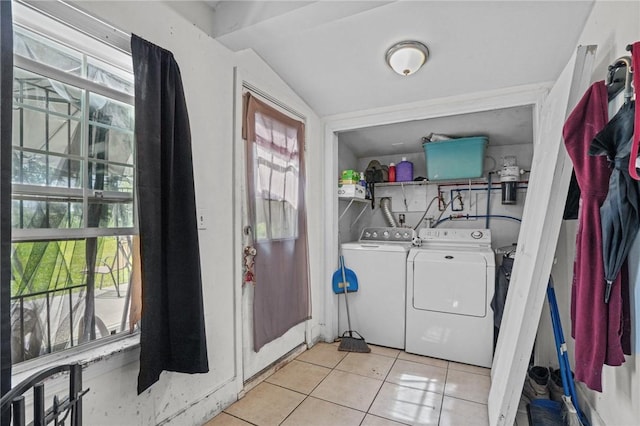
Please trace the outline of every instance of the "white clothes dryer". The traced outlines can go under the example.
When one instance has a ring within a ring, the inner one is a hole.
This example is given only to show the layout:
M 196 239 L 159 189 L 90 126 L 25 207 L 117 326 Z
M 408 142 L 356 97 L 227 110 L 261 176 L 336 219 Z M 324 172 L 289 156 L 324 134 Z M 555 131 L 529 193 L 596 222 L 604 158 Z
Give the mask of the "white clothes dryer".
M 406 352 L 490 368 L 493 356 L 493 317 L 490 303 L 494 293 L 495 273 L 495 255 L 491 248 L 490 230 L 446 229 L 422 229 L 419 234 L 423 246 L 410 250 L 407 260 Z
M 341 244 L 346 267 L 354 271 L 357 277 L 359 288 L 357 292 L 349 293 L 348 298 L 351 320 L 351 329 L 360 333 L 368 343 L 400 349 L 405 348 L 406 264 L 407 257 L 415 231 L 409 228 L 364 228 L 359 241 Z M 348 329 L 344 295 L 338 295 L 338 322 L 340 335 Z

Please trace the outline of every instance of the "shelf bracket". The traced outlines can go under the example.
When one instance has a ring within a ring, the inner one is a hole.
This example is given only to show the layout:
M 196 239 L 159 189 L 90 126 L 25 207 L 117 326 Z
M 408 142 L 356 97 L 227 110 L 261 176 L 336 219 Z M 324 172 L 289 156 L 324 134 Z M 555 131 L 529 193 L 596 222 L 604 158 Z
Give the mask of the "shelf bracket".
M 356 223 L 363 214 L 367 207 L 370 200 L 366 199 L 352 198 L 348 199 L 348 198 L 343 198 L 340 200 L 346 201 L 347 199 L 350 201 L 342 213 L 339 215 L 338 222 L 340 222 L 347 212 L 355 202 L 363 203 L 363 206 L 360 212 L 353 223 L 350 225 L 352 226 Z
M 349 202 L 349 203 L 342 213 L 340 215 L 338 221 L 340 221 L 344 216 L 350 208 L 354 202 L 354 199 L 351 199 Z
M 368 206 L 368 205 L 365 204 L 362 208 L 360 213 L 359 214 L 353 222 L 350 227 L 353 227 L 355 224 L 360 218 L 364 213 L 366 210 Z

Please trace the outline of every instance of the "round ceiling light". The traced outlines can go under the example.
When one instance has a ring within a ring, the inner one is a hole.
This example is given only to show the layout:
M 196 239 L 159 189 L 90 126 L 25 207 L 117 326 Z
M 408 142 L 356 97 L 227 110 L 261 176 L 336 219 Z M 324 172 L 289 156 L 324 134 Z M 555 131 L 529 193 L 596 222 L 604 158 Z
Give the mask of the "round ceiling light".
M 429 53 L 427 47 L 423 43 L 416 41 L 402 41 L 394 45 L 387 50 L 385 57 L 388 64 L 398 74 L 406 76 L 411 75 L 421 68 L 428 58 Z

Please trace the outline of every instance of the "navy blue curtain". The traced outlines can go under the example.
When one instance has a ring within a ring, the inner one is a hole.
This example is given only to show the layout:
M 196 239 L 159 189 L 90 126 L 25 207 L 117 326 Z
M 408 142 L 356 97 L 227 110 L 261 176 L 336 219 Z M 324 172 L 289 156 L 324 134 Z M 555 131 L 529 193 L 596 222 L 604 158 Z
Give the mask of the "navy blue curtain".
M 196 211 L 189 121 L 179 68 L 171 53 L 133 34 L 131 42 L 135 83 L 135 134 L 137 146 L 137 179 L 139 202 L 139 223 L 141 247 L 142 304 L 140 370 L 138 380 L 138 394 L 157 381 L 163 370 L 187 373 L 206 373 L 208 369 Z
M 0 387 L 1 395 L 5 395 L 11 389 L 11 361 L 10 286 L 11 275 L 10 262 L 11 240 L 11 170 L 12 128 L 12 96 L 13 74 L 13 42 L 11 1 L 0 1 L 0 164 Z M 9 424 L 9 410 L 0 417 L 0 425 Z
M 11 388 L 11 305 L 10 301 L 11 295 L 11 122 L 11 93 L 13 89 L 13 25 L 11 17 L 11 1 L 0 1 L 0 124 L 0 393 L 4 396 Z M 9 424 L 10 413 L 7 409 L 0 419 L 0 424 Z

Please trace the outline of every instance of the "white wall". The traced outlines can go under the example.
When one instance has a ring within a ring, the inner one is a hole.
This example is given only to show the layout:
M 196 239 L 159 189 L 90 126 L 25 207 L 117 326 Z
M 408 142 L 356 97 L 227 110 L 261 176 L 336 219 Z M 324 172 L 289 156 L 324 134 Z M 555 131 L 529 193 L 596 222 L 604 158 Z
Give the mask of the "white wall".
M 630 272 L 632 323 L 632 355 L 627 357 L 622 367 L 603 367 L 603 393 L 588 390 L 585 386 L 579 385 L 580 390 L 595 411 L 592 415 L 592 423 L 596 425 L 637 425 L 640 418 L 640 406 L 637 402 L 640 398 L 640 357 L 638 353 L 640 335 L 637 331 L 640 324 L 640 316 L 636 315 L 640 307 L 640 241 L 637 240 L 629 257 Z M 640 2 L 597 1 L 591 15 L 579 40 L 579 45 L 597 44 L 597 63 L 592 80 L 605 80 L 608 65 L 621 56 L 630 55 L 625 49 L 626 45 L 634 42 L 640 39 Z M 570 320 L 569 316 L 570 286 L 575 249 L 576 221 L 563 222 L 557 252 L 557 262 L 552 272 L 554 278 L 563 324 L 571 355 L 573 355 L 573 342 L 570 338 Z M 553 339 L 547 308 L 543 312 L 537 339 L 537 358 L 540 363 L 548 362 L 557 365 L 557 360 L 553 351 Z
M 255 55 L 248 54 L 236 55 L 205 34 L 189 20 L 178 13 L 175 5 L 162 2 L 132 1 L 114 3 L 109 1 L 80 2 L 76 5 L 90 14 L 123 31 L 135 34 L 173 52 L 181 70 L 191 127 L 197 208 L 203 208 L 208 216 L 208 229 L 199 231 L 206 328 L 210 373 L 193 375 L 164 372 L 157 383 L 139 396 L 136 392 L 139 350 L 131 348 L 104 356 L 88 364 L 84 370 L 84 388 L 91 388 L 83 401 L 85 425 L 142 425 L 163 424 L 192 425 L 202 424 L 235 400 L 242 387 L 242 368 L 238 354 L 241 339 L 237 313 L 240 305 L 237 296 L 240 281 L 236 274 L 237 256 L 233 253 L 237 230 L 232 226 L 235 222 L 233 174 L 234 68 L 238 63 L 299 102 L 299 98 Z M 309 340 L 318 340 L 323 303 L 321 291 L 324 259 L 319 241 L 324 240 L 324 230 L 321 226 L 309 226 L 313 312 L 314 318 L 308 326 Z M 320 195 L 323 190 L 323 164 L 308 161 L 309 223 L 322 224 Z M 309 158 L 322 158 L 320 120 L 313 114 L 309 114 Z M 49 386 L 54 389 L 58 384 L 54 381 Z

